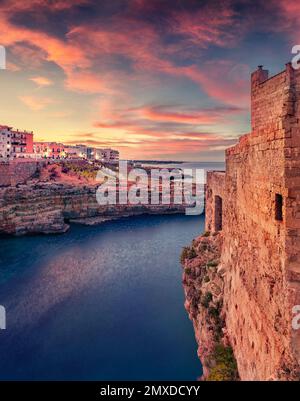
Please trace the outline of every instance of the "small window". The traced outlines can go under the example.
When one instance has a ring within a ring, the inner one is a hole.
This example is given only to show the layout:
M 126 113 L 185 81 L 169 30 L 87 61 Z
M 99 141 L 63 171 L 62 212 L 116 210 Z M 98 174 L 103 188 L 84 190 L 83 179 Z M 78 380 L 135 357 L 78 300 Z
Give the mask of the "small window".
M 283 219 L 283 199 L 282 195 L 278 194 L 275 194 L 275 219 L 278 221 L 282 221 Z

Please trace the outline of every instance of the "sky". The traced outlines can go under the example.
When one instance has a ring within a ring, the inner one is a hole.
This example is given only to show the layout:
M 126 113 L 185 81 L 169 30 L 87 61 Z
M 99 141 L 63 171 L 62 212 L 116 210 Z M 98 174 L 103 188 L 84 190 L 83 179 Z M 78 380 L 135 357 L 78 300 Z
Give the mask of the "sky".
M 111 147 L 119 150 L 122 159 L 139 159 L 205 161 L 224 161 L 224 149 L 234 144 L 239 136 L 250 131 L 250 73 L 262 64 L 273 74 L 280 72 L 292 58 L 291 48 L 300 42 L 300 4 L 298 0 L 241 1 L 161 0 L 33 0 L 22 1 L 0 0 L 0 45 L 5 46 L 7 69 L 0 71 L 0 123 L 22 129 L 33 130 L 35 140 L 54 141 L 70 144 L 82 143 L 94 147 Z

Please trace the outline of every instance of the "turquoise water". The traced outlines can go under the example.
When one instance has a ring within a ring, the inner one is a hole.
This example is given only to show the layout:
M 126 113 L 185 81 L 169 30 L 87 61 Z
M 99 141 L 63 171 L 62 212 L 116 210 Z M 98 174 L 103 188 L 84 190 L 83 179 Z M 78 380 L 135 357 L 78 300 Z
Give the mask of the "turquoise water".
M 0 379 L 46 380 L 194 380 L 201 374 L 201 367 L 197 355 L 193 329 L 185 311 L 179 259 L 181 248 L 202 232 L 205 218 L 197 216 L 145 216 L 123 219 L 95 227 L 73 226 L 65 235 L 12 238 L 0 238 L 0 304 L 7 308 L 7 330 L 0 330 Z

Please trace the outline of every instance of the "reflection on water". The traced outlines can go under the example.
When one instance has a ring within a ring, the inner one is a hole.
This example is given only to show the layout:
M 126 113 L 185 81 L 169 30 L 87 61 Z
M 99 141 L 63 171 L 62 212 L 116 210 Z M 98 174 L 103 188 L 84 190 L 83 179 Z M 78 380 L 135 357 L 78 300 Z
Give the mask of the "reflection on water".
M 68 234 L 57 236 L 42 236 L 1 239 L 0 260 L 0 303 L 7 308 L 7 330 L 0 330 L 0 379 L 111 380 L 168 380 L 195 380 L 200 372 L 200 364 L 197 358 L 193 330 L 185 312 L 179 258 L 181 247 L 187 244 L 203 230 L 203 218 L 198 216 L 150 216 L 125 219 L 94 227 L 73 226 Z

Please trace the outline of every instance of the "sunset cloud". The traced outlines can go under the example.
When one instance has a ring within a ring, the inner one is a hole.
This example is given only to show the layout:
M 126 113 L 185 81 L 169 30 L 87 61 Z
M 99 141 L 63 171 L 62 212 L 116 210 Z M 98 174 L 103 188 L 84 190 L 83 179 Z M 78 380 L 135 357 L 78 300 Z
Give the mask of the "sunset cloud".
M 49 98 L 38 97 L 29 95 L 23 95 L 25 96 L 20 96 L 19 98 L 27 107 L 33 111 L 39 111 L 46 108 L 49 105 L 54 103 L 53 99 Z
M 37 84 L 37 85 L 41 87 L 45 86 L 49 86 L 53 84 L 53 83 L 54 82 L 49 79 L 45 77 L 39 76 L 38 77 L 34 77 L 30 78 L 30 80 Z
M 7 70 L 2 83 L 7 89 L 5 79 L 10 81 L 10 89 L 2 108 L 5 112 L 4 119 L 13 119 L 12 124 L 32 124 L 32 128 L 59 141 L 63 138 L 81 142 L 75 133 L 83 132 L 82 140 L 122 149 L 126 158 L 142 153 L 145 157 L 173 155 L 177 157 L 204 157 L 204 151 L 219 159 L 224 147 L 234 142 L 237 135 L 249 130 L 249 75 L 257 65 L 263 63 L 280 70 L 282 61 L 290 51 L 285 46 L 297 37 L 300 23 L 298 2 L 290 0 L 277 2 L 224 0 L 223 2 L 186 0 L 182 2 L 167 2 L 163 0 L 135 0 L 108 2 L 99 2 L 95 0 L 40 0 L 22 1 L 4 0 L 0 5 L 0 43 L 7 47 Z M 60 109 L 55 110 L 53 99 L 59 99 Z M 94 135 L 86 138 L 84 133 L 92 130 Z M 21 107 L 16 113 L 16 103 Z

